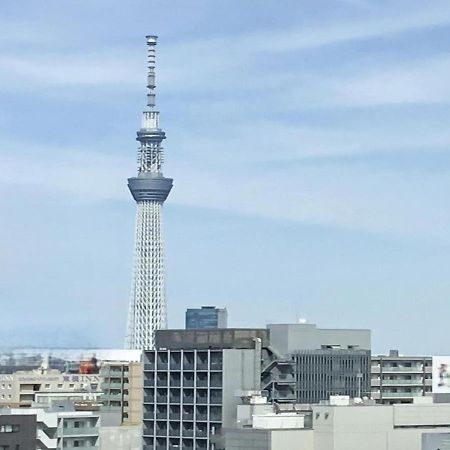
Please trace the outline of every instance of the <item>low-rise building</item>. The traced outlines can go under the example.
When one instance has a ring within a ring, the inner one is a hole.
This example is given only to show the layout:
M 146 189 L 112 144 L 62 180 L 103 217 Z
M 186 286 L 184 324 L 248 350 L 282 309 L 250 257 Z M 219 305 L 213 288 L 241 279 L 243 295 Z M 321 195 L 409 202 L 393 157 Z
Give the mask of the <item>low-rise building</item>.
M 382 355 L 372 356 L 371 369 L 371 397 L 378 403 L 383 404 L 412 403 L 416 397 L 432 396 L 432 357 L 420 356 L 404 356 L 399 354 L 398 350 L 391 350 L 388 355 Z
M 277 352 L 292 360 L 294 364 L 296 403 L 316 403 L 333 395 L 348 395 L 352 397 L 370 396 L 371 337 L 370 330 L 362 329 L 325 329 L 319 328 L 314 324 L 301 323 L 297 324 L 269 324 L 268 328 L 270 332 L 270 345 Z
M 367 450 L 442 450 L 450 448 L 450 403 L 432 403 L 431 397 L 412 404 L 379 405 L 372 400 L 351 399 L 346 396 L 340 396 L 318 405 L 311 405 L 308 410 L 301 410 L 305 405 L 281 405 L 282 409 L 275 405 L 265 405 L 244 409 L 246 419 L 242 421 L 242 416 L 239 412 L 243 405 L 238 406 L 238 419 L 234 427 L 222 429 L 220 435 L 214 436 L 212 442 L 214 450 L 243 450 L 252 449 L 275 450 L 357 450 L 363 448 Z
M 94 450 L 99 448 L 99 423 L 100 421 L 98 412 L 90 411 L 76 411 L 73 403 L 67 402 L 55 403 L 49 408 L 21 408 L 17 409 L 13 408 L 6 408 L 1 410 L 0 415 L 4 421 L 9 416 L 11 421 L 14 421 L 16 417 L 23 421 L 25 416 L 30 416 L 30 422 L 35 423 L 34 432 L 34 441 L 32 446 L 22 447 L 30 450 L 38 449 L 57 450 L 65 448 L 83 447 L 87 447 Z M 18 436 L 26 433 L 27 437 L 30 441 L 31 427 L 26 429 L 17 429 Z
M 0 375 L 0 407 L 30 407 L 35 400 L 36 393 L 42 393 L 59 392 L 63 393 L 72 392 L 101 392 L 99 388 L 100 382 L 100 378 L 98 374 L 67 374 L 55 369 L 44 370 L 39 369 L 28 371 L 19 371 L 12 374 L 4 374 Z

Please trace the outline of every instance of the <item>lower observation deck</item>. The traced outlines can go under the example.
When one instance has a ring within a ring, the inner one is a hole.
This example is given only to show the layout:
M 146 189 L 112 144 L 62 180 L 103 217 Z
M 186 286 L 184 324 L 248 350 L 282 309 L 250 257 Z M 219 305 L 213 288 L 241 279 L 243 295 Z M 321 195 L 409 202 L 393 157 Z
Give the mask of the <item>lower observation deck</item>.
M 133 197 L 136 202 L 143 201 L 151 201 L 164 202 L 167 198 L 173 186 L 173 179 L 166 178 L 159 174 L 149 173 L 142 173 L 137 176 L 139 177 L 128 178 L 128 186 Z

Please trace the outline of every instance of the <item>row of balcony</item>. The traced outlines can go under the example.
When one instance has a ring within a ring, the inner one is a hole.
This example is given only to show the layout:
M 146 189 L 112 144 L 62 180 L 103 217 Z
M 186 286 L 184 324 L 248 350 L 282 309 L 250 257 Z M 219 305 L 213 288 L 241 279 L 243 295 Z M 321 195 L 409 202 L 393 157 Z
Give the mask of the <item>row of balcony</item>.
M 222 381 L 221 377 L 213 377 L 209 380 L 204 378 L 198 378 L 194 380 L 193 378 L 183 378 L 182 380 L 178 378 L 172 378 L 168 379 L 163 377 L 155 379 L 152 377 L 146 377 L 144 381 L 144 387 L 148 388 L 155 387 L 199 387 L 208 388 L 206 387 L 220 388 L 222 385 Z
M 423 373 L 432 374 L 432 366 L 424 366 L 420 364 L 419 365 L 407 366 L 389 366 L 385 365 L 381 366 L 371 366 L 371 373 L 375 374 L 378 373 Z
M 405 391 L 389 392 L 384 391 L 380 392 L 372 392 L 371 395 L 373 399 L 377 400 L 381 398 L 401 398 L 422 397 L 423 395 L 423 391 L 419 391 L 409 392 Z
M 166 403 L 175 404 L 195 404 L 193 403 L 202 404 L 222 404 L 222 396 L 220 391 L 216 394 L 212 390 L 209 398 L 205 395 L 198 395 L 194 397 L 193 395 L 174 396 L 160 395 L 156 395 L 156 397 L 152 394 L 144 394 L 144 404 L 168 404 Z
M 98 436 L 99 430 L 97 427 L 64 427 L 62 432 L 62 436 Z
M 206 438 L 208 435 L 208 430 L 205 428 L 201 429 L 197 428 L 195 430 L 195 436 L 194 435 L 194 428 L 186 429 L 181 429 L 180 427 L 176 428 L 156 428 L 156 429 L 144 427 L 143 436 L 148 437 L 175 437 L 180 436 L 184 437 L 201 437 Z
M 181 362 L 177 363 L 171 363 L 169 368 L 169 364 L 166 362 L 159 362 L 158 364 L 152 363 L 148 363 L 144 364 L 144 371 L 182 371 L 222 371 L 222 361 L 213 362 L 215 361 L 207 362 L 197 362 L 195 365 L 194 361 L 186 361 L 181 364 Z
M 384 379 L 383 380 L 377 379 L 371 379 L 371 386 L 395 386 L 399 385 L 408 386 L 417 386 L 419 387 L 425 385 L 431 385 L 432 381 L 431 379 L 422 379 Z
M 208 422 L 208 414 L 200 414 L 198 413 L 194 415 L 193 413 L 186 414 L 174 413 L 170 412 L 169 416 L 169 420 L 178 421 L 187 421 L 191 422 L 193 421 Z M 154 419 L 158 420 L 167 421 L 167 412 L 162 412 L 150 413 L 146 412 L 143 416 L 145 421 L 154 420 Z M 221 414 L 210 414 L 209 419 L 210 422 L 221 422 L 222 419 Z
M 169 439 L 169 443 L 165 438 L 158 438 L 154 439 L 145 439 L 157 441 L 153 444 L 144 444 L 143 450 L 179 450 L 181 449 L 186 450 L 190 450 L 195 448 L 197 450 L 202 450 L 208 448 L 206 439 L 199 439 L 195 440 L 192 438 L 183 438 L 181 445 L 179 438 L 173 438 Z

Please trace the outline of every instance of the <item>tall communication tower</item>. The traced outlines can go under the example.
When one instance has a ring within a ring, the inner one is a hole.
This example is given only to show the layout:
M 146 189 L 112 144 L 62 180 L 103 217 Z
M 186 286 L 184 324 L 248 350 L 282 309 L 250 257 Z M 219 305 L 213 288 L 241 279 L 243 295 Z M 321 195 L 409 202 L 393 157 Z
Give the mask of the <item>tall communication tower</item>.
M 128 179 L 128 186 L 137 205 L 134 263 L 134 275 L 128 321 L 127 347 L 131 349 L 154 349 L 154 336 L 155 330 L 166 328 L 167 324 L 165 289 L 164 247 L 162 228 L 162 207 L 171 190 L 173 183 L 172 179 L 164 177 L 162 172 L 163 158 L 163 149 L 161 144 L 165 137 L 165 132 L 159 127 L 159 113 L 155 108 L 155 53 L 157 41 L 157 36 L 147 36 L 148 55 L 147 98 L 147 109 L 143 112 L 142 125 L 135 138 L 140 142 L 138 153 L 138 175 Z

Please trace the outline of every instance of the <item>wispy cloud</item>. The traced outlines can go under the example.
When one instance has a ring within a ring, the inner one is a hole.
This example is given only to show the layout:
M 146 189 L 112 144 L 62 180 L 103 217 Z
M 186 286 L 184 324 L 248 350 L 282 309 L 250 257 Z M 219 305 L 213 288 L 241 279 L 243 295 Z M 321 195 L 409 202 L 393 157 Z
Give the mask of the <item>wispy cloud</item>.
M 392 9 L 391 14 L 386 14 L 386 8 L 381 15 L 375 13 L 373 18 L 364 17 L 359 20 L 346 20 L 339 22 L 327 22 L 299 30 L 295 28 L 268 32 L 242 33 L 233 37 L 213 37 L 164 44 L 164 52 L 161 56 L 162 62 L 161 73 L 166 89 L 174 90 L 199 88 L 207 90 L 212 80 L 223 88 L 224 83 L 235 83 L 242 78 L 242 69 L 250 66 L 262 55 L 275 54 L 310 49 L 352 41 L 373 38 L 416 30 L 416 29 L 450 24 L 450 8 L 442 7 L 446 4 L 439 2 L 434 5 L 415 5 L 406 12 Z M 0 63 L 3 79 L 20 83 L 24 80 L 60 86 L 65 85 L 99 85 L 112 84 L 128 86 L 141 86 L 141 58 L 134 48 L 105 47 L 89 53 L 54 53 L 46 50 L 46 39 L 41 39 L 39 52 L 22 50 L 19 54 L 12 49 L 5 48 Z M 6 43 L 17 38 L 16 30 L 22 28 L 19 23 L 9 27 L 0 42 Z M 33 33 L 25 33 L 23 39 L 27 41 L 33 37 Z M 253 82 L 258 82 L 259 77 L 252 77 Z
M 450 225 L 450 213 L 440 207 L 445 203 L 445 186 L 450 183 L 450 171 L 423 175 L 399 173 L 391 170 L 374 171 L 369 167 L 341 165 L 337 173 L 335 167 L 302 165 L 251 167 L 237 168 L 195 164 L 187 159 L 170 163 L 170 175 L 175 178 L 175 187 L 171 197 L 171 203 L 224 210 L 241 215 L 252 215 L 270 218 L 398 235 L 447 240 L 447 230 Z M 135 169 L 128 158 L 117 157 L 93 151 L 59 148 L 57 152 L 48 149 L 27 146 L 29 152 L 39 154 L 39 158 L 33 166 L 33 173 L 21 170 L 31 158 L 29 154 L 21 154 L 13 158 L 2 155 L 0 159 L 3 186 L 13 190 L 18 186 L 25 186 L 36 191 L 49 192 L 68 201 L 96 202 L 108 200 L 131 201 L 125 182 L 126 173 L 132 175 Z M 434 202 L 426 202 L 429 197 L 434 198 Z

